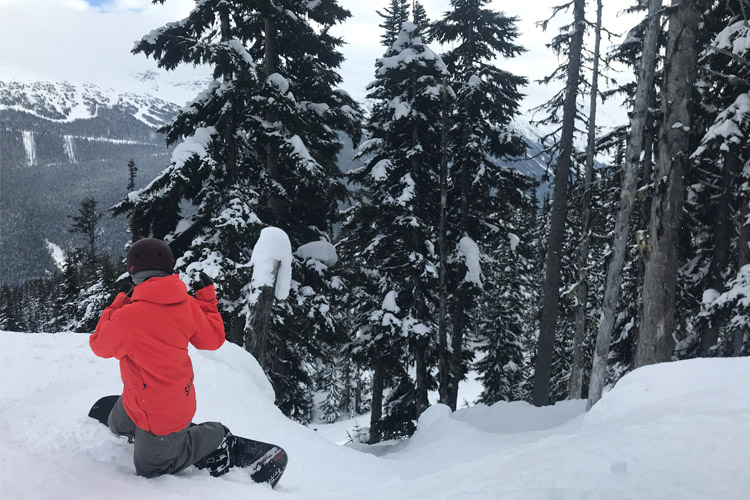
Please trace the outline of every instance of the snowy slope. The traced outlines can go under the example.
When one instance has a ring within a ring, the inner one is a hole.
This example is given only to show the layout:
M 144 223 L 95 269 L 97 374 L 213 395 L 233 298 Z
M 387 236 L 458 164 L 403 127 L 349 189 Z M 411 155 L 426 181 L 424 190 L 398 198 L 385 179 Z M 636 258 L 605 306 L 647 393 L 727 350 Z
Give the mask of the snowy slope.
M 4 499 L 129 499 L 152 500 L 196 498 L 379 499 L 595 499 L 747 499 L 750 483 L 747 466 L 750 461 L 750 359 L 695 360 L 645 368 L 628 375 L 587 415 L 582 400 L 539 409 L 520 403 L 474 406 L 452 414 L 445 406 L 433 406 L 420 419 L 418 431 L 411 440 L 392 446 L 369 447 L 369 453 L 333 444 L 314 431 L 285 419 L 273 405 L 272 390 L 254 359 L 237 346 L 227 344 L 216 352 L 191 351 L 195 367 L 199 410 L 195 420 L 221 420 L 236 433 L 282 445 L 290 453 L 290 466 L 276 490 L 251 483 L 244 471 L 236 470 L 218 480 L 192 468 L 178 475 L 148 480 L 134 476 L 131 445 L 85 415 L 98 396 L 120 391 L 117 361 L 97 359 L 88 349 L 87 334 L 28 334 L 0 332 L 0 495 Z
M 75 85 L 63 80 L 25 82 L 21 81 L 0 81 L 0 111 L 22 111 L 47 120 L 57 122 L 70 122 L 77 120 L 96 118 L 100 107 L 116 108 L 134 117 L 148 126 L 156 128 L 170 121 L 179 112 L 179 107 L 173 103 L 150 95 L 118 90 L 89 83 Z

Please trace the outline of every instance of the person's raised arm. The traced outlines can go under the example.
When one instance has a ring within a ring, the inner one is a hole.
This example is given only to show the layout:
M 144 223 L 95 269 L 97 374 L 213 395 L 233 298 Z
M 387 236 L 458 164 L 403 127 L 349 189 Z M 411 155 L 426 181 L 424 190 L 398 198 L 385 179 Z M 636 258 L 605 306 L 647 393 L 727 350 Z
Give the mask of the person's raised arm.
M 225 340 L 225 333 L 223 321 L 218 310 L 218 303 L 213 282 L 205 273 L 201 272 L 200 277 L 202 288 L 196 291 L 195 296 L 199 308 L 199 312 L 196 316 L 196 330 L 189 342 L 199 349 L 210 350 L 215 350 L 222 346 Z
M 104 310 L 97 324 L 95 333 L 90 336 L 89 341 L 90 347 L 97 356 L 104 358 L 109 358 L 113 357 L 120 359 L 127 354 L 127 339 L 129 335 L 124 315 L 122 309 L 124 306 L 130 303 L 130 298 L 127 292 L 122 291 L 115 298 L 111 305 Z

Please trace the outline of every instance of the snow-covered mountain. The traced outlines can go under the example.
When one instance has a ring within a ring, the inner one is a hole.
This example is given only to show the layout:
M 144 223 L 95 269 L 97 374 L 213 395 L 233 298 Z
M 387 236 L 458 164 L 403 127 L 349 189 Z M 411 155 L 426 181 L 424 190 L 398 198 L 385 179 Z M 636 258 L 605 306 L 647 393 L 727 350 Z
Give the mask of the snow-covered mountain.
M 32 82 L 9 81 L 0 83 L 0 112 L 19 111 L 53 122 L 63 123 L 96 118 L 101 108 L 116 110 L 133 117 L 150 127 L 159 127 L 172 118 L 179 109 L 175 104 L 146 94 L 137 94 L 130 92 L 123 92 L 89 83 L 75 85 L 66 81 Z
M 76 215 L 81 202 L 85 197 L 93 197 L 98 203 L 98 210 L 102 213 L 126 195 L 128 176 L 127 164 L 132 158 L 138 168 L 136 187 L 146 185 L 169 161 L 171 152 L 157 128 L 168 122 L 180 109 L 179 105 L 147 93 L 123 91 L 89 83 L 74 84 L 67 81 L 14 81 L 0 81 L 0 212 L 0 265 L 3 283 L 19 282 L 32 277 L 39 277 L 55 266 L 46 249 L 45 240 L 66 248 L 83 245 L 79 235 L 70 234 L 70 216 Z M 101 222 L 100 250 L 118 255 L 126 240 L 125 221 L 105 216 Z M 148 87 L 154 83 L 135 79 L 136 85 Z
M 100 396 L 119 393 L 122 389 L 117 360 L 96 358 L 88 347 L 88 334 L 36 334 L 0 332 L 0 496 L 7 500 L 160 499 L 251 498 L 300 500 L 369 499 L 574 500 L 745 500 L 750 490 L 750 394 L 747 390 L 750 368 L 749 358 L 699 359 L 643 367 L 625 376 L 590 412 L 585 413 L 585 401 L 567 401 L 539 409 L 523 402 L 471 406 L 452 413 L 445 405 L 434 405 L 421 416 L 413 438 L 374 445 L 338 446 L 334 442 L 345 442 L 358 421 L 306 428 L 288 419 L 274 405 L 274 392 L 255 359 L 241 348 L 228 342 L 216 352 L 191 350 L 198 405 L 195 421 L 221 421 L 237 434 L 281 445 L 289 454 L 289 466 L 276 489 L 252 483 L 246 471 L 236 469 L 217 479 L 193 467 L 173 476 L 147 479 L 134 476 L 132 444 L 111 434 L 105 427 L 85 415 Z M 359 426 L 367 426 L 368 416 L 358 417 Z

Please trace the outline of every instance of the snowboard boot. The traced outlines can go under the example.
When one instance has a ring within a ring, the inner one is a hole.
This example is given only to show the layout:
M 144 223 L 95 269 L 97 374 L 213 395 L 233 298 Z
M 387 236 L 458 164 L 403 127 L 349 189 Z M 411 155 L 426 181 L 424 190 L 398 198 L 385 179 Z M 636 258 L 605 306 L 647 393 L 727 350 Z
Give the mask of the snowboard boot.
M 226 426 L 224 426 L 225 432 L 224 438 L 216 450 L 211 453 L 194 464 L 197 468 L 202 469 L 206 468 L 212 477 L 218 477 L 229 471 L 229 469 L 235 465 L 234 455 L 235 437 Z

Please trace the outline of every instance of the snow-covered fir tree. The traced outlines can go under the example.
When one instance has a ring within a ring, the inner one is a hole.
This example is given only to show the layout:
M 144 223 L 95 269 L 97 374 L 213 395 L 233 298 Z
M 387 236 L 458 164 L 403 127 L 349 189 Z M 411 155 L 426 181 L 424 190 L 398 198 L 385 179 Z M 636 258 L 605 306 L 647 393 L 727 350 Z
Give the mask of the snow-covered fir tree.
M 215 279 L 229 340 L 248 345 L 249 325 L 254 313 L 257 295 L 251 287 L 251 249 L 264 225 L 273 225 L 285 229 L 295 250 L 306 243 L 328 240 L 338 199 L 343 198 L 344 190 L 335 161 L 340 146 L 337 129 L 356 134 L 357 106 L 347 94 L 334 88 L 342 80 L 336 71 L 343 58 L 338 50 L 342 41 L 330 34 L 330 28 L 350 16 L 335 0 L 309 2 L 268 0 L 250 3 L 238 0 L 209 0 L 199 3 L 186 19 L 152 31 L 136 44 L 134 51 L 151 57 L 168 70 L 182 64 L 204 64 L 212 67 L 215 80 L 164 129 L 170 144 L 182 141 L 175 149 L 170 165 L 145 188 L 132 194 L 115 209 L 128 214 L 134 239 L 149 236 L 164 238 L 178 255 L 177 269 L 189 280 L 202 270 Z M 291 295 L 286 302 L 274 306 L 268 339 L 271 364 L 265 368 L 278 394 L 277 404 L 289 415 L 301 421 L 309 420 L 312 401 L 310 362 L 323 351 L 319 344 L 335 337 L 335 325 L 326 296 L 328 284 L 315 263 L 301 256 L 295 262 Z
M 319 383 L 325 395 L 325 398 L 320 405 L 320 410 L 324 421 L 330 423 L 334 423 L 340 418 L 342 410 L 342 403 L 346 389 L 342 382 L 342 375 L 339 366 L 339 361 L 332 356 L 328 356 L 329 362 L 324 366 L 321 374 Z
M 427 393 L 430 383 L 428 364 L 435 327 L 435 291 L 437 280 L 436 232 L 439 195 L 438 169 L 441 152 L 441 97 L 447 69 L 439 56 L 423 44 L 415 24 L 406 21 L 398 38 L 383 58 L 377 61 L 376 79 L 369 88 L 368 96 L 374 103 L 368 124 L 369 140 L 361 145 L 358 154 L 367 160 L 365 166 L 350 173 L 350 178 L 359 185 L 354 206 L 348 210 L 341 247 L 353 269 L 353 281 L 357 285 L 350 298 L 354 319 L 353 330 L 357 332 L 355 351 L 374 371 L 373 378 L 371 438 L 376 441 L 382 437 L 401 435 L 412 426 L 418 415 L 427 405 Z M 393 399 L 385 416 L 381 412 L 384 387 L 400 387 L 400 394 L 415 391 L 410 397 Z M 385 427 L 380 418 L 399 415 Z M 410 365 L 416 370 L 415 380 L 411 380 Z
M 487 8 L 488 0 L 471 1 L 451 0 L 451 8 L 440 21 L 433 24 L 431 32 L 437 42 L 451 47 L 444 57 L 452 78 L 451 82 L 456 95 L 450 138 L 452 161 L 449 176 L 452 180 L 448 200 L 448 247 L 451 251 L 448 261 L 453 263 L 447 279 L 453 298 L 449 307 L 451 328 L 449 376 L 440 376 L 445 382 L 440 389 L 441 402 L 456 408 L 458 385 L 466 373 L 465 335 L 476 327 L 471 319 L 482 289 L 481 269 L 475 268 L 486 251 L 485 240 L 489 240 L 493 225 L 503 226 L 492 219 L 492 215 L 502 212 L 499 205 L 512 197 L 509 191 L 525 189 L 507 169 L 499 168 L 498 161 L 525 152 L 525 144 L 508 126 L 518 113 L 521 97 L 520 89 L 527 80 L 497 67 L 497 58 L 512 58 L 523 52 L 523 48 L 514 43 L 518 35 L 515 19 Z
M 399 36 L 403 23 L 410 20 L 409 4 L 409 0 L 390 0 L 389 5 L 381 11 L 376 11 L 377 15 L 383 19 L 379 27 L 384 30 L 381 39 L 381 44 L 390 49 Z
M 495 249 L 488 252 L 488 258 L 483 270 L 486 278 L 483 296 L 480 302 L 476 333 L 473 338 L 477 344 L 480 359 L 473 365 L 484 387 L 478 401 L 490 405 L 498 401 L 516 401 L 525 399 L 524 382 L 529 376 L 528 354 L 531 338 L 535 308 L 527 306 L 536 302 L 538 296 L 534 270 L 535 266 L 536 242 L 534 238 L 536 226 L 536 183 L 516 172 L 519 184 L 527 184 L 526 191 L 515 191 L 516 200 L 504 199 L 503 213 L 495 214 L 495 220 L 503 224 L 492 231 Z
M 431 23 L 424 7 L 419 0 L 412 0 L 411 17 L 412 22 L 416 25 L 424 44 L 430 44 L 433 38 L 431 34 Z
M 738 318 L 745 314 L 740 299 L 745 280 L 742 267 L 749 263 L 747 245 L 747 211 L 747 165 L 750 160 L 748 142 L 750 131 L 750 79 L 748 42 L 750 38 L 750 24 L 741 10 L 750 8 L 747 1 L 723 1 L 712 4 L 712 10 L 704 15 L 701 31 L 706 45 L 699 58 L 699 79 L 696 86 L 701 97 L 702 112 L 698 117 L 696 129 L 701 131 L 700 145 L 692 156 L 696 166 L 689 171 L 686 209 L 689 215 L 686 225 L 690 230 L 689 244 L 684 249 L 686 263 L 682 270 L 683 308 L 693 310 L 685 340 L 678 345 L 678 355 L 682 357 L 726 355 L 738 355 L 742 350 L 747 329 Z M 737 316 L 727 313 L 728 303 L 737 306 Z

